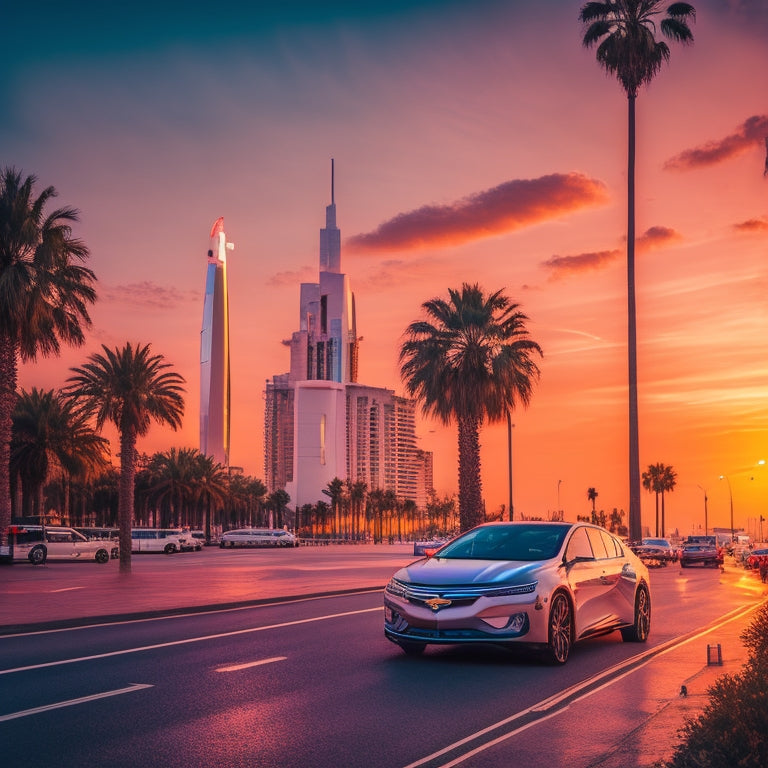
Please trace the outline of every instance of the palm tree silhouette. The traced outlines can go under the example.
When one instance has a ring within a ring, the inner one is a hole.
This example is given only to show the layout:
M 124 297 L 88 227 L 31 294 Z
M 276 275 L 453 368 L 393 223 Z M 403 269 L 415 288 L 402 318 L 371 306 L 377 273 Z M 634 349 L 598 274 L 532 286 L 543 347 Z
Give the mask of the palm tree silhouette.
M 486 296 L 478 285 L 464 283 L 461 290 L 449 289 L 449 299 L 434 298 L 421 305 L 429 319 L 417 321 L 408 326 L 400 352 L 401 373 L 407 392 L 421 402 L 423 412 L 448 424 L 455 420 L 458 426 L 459 472 L 459 514 L 461 531 L 467 530 L 483 521 L 479 429 L 483 422 L 500 422 L 520 403 L 527 407 L 540 372 L 533 359 L 533 354 L 543 354 L 539 345 L 530 339 L 525 324 L 528 319 L 510 299 L 500 290 Z
M 175 430 L 180 426 L 184 408 L 183 391 L 184 378 L 176 372 L 168 370 L 171 366 L 162 356 L 150 354 L 150 344 L 134 347 L 128 342 L 122 349 L 110 349 L 102 345 L 103 353 L 93 353 L 83 366 L 70 369 L 74 375 L 68 378 L 65 393 L 74 399 L 79 410 L 86 415 L 94 418 L 97 430 L 101 430 L 107 422 L 114 424 L 119 434 L 121 467 L 118 512 L 120 548 L 120 572 L 127 575 L 131 570 L 131 526 L 134 509 L 134 490 L 136 467 L 136 438 L 146 434 L 152 421 L 170 426 Z
M 86 246 L 72 235 L 71 225 L 78 220 L 78 211 L 69 207 L 59 208 L 46 215 L 44 209 L 57 192 L 52 186 L 44 189 L 38 197 L 34 197 L 35 176 L 31 175 L 22 180 L 22 174 L 10 167 L 0 171 L 0 547 L 8 544 L 7 532 L 11 521 L 10 452 L 13 413 L 17 399 L 16 385 L 19 360 L 35 360 L 38 354 L 43 356 L 58 355 L 61 343 L 78 346 L 84 342 L 84 328 L 91 324 L 87 306 L 95 301 L 95 273 L 81 264 L 90 255 Z

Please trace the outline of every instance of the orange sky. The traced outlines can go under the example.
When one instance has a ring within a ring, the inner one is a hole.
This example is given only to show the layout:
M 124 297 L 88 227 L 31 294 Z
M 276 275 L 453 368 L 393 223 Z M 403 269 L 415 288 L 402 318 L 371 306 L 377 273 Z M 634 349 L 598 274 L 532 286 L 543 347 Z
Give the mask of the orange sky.
M 543 347 L 542 376 L 529 408 L 514 415 L 514 508 L 529 515 L 545 515 L 559 505 L 570 519 L 589 510 L 587 488 L 598 489 L 598 508 L 628 508 L 626 400 L 626 97 L 582 46 L 577 2 L 424 2 L 365 5 L 290 3 L 265 15 L 222 7 L 217 19 L 192 2 L 182 20 L 150 14 L 139 2 L 131 19 L 54 17 L 40 35 L 41 51 L 20 48 L 4 65 L 7 112 L 0 120 L 4 164 L 14 165 L 60 191 L 57 203 L 78 206 L 100 293 L 86 347 L 21 368 L 20 386 L 55 387 L 100 344 L 150 343 L 188 379 L 187 413 L 179 434 L 155 427 L 138 447 L 148 452 L 198 444 L 199 341 L 208 233 L 219 215 L 236 249 L 229 256 L 233 389 L 232 462 L 262 477 L 264 380 L 289 368 L 286 340 L 298 324 L 298 283 L 316 278 L 319 233 L 330 198 L 330 157 L 335 157 L 338 224 L 342 231 L 342 263 L 357 297 L 361 383 L 402 390 L 397 371 L 398 342 L 424 301 L 471 280 L 489 291 L 504 288 L 530 318 L 530 334 Z M 698 2 L 693 47 L 671 44 L 671 61 L 637 100 L 637 285 L 641 470 L 658 461 L 675 467 L 679 484 L 666 503 L 668 527 L 687 533 L 704 522 L 704 491 L 709 495 L 709 525 L 729 526 L 728 474 L 737 527 L 755 526 L 768 511 L 768 439 L 768 178 L 763 175 L 768 124 L 768 11 L 749 3 Z M 507 501 L 506 425 L 482 430 L 484 496 L 489 512 Z M 421 447 L 434 451 L 437 491 L 451 494 L 456 486 L 455 432 L 426 421 L 420 425 Z M 653 525 L 654 497 L 643 491 L 643 523 Z

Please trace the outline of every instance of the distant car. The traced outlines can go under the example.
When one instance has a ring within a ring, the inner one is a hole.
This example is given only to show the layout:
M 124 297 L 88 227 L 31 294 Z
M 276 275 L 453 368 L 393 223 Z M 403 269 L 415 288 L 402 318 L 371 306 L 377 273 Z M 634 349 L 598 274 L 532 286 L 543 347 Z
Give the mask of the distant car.
M 200 531 L 183 530 L 181 536 L 180 551 L 201 551 L 205 543 L 205 534 Z
M 414 542 L 413 551 L 413 556 L 422 556 L 430 553 L 444 545 L 449 540 L 446 538 L 437 538 L 428 540 Z
M 635 545 L 630 549 L 643 560 L 657 561 L 664 564 L 677 559 L 677 551 L 667 539 L 661 538 L 643 538 L 640 545 Z
M 228 531 L 220 536 L 220 548 L 249 547 L 293 547 L 298 546 L 298 540 L 294 534 L 283 529 L 257 528 L 247 528 Z
M 131 532 L 132 544 L 131 549 L 132 553 L 151 553 L 149 552 L 172 554 L 181 551 L 184 540 L 183 531 L 179 528 L 133 528 Z
M 90 540 L 99 540 L 109 542 L 111 546 L 110 554 L 112 559 L 119 559 L 119 529 L 110 527 L 84 527 L 78 526 L 74 529 Z
M 47 560 L 92 561 L 103 564 L 109 561 L 112 548 L 111 542 L 102 540 L 90 540 L 73 528 L 60 526 L 23 525 L 11 527 L 11 535 L 15 560 L 29 560 L 33 565 L 44 564 Z
M 716 567 L 723 563 L 723 551 L 714 544 L 705 542 L 699 543 L 685 543 L 680 554 L 680 563 L 681 567 L 687 567 L 692 565 L 696 565 Z
M 651 596 L 648 568 L 620 540 L 602 528 L 584 523 L 515 521 L 482 524 L 452 540 L 429 557 L 422 558 L 395 572 L 384 591 L 384 635 L 410 655 L 420 654 L 428 644 L 491 644 L 540 650 L 550 663 L 565 664 L 574 642 L 620 630 L 624 641 L 646 642 L 650 630 Z

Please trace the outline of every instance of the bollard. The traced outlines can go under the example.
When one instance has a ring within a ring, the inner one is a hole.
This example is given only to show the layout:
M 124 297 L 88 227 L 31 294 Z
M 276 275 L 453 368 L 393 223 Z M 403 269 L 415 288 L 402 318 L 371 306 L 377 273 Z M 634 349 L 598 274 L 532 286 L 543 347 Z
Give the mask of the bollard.
M 707 644 L 707 666 L 715 665 L 722 666 L 723 663 L 722 656 L 721 644 L 713 645 Z

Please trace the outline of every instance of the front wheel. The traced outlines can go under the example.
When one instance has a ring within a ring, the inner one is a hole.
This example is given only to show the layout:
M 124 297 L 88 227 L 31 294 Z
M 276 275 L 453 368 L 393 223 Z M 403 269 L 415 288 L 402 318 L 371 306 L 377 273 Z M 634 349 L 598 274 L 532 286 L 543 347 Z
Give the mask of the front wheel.
M 640 586 L 637 591 L 635 600 L 634 617 L 633 626 L 621 629 L 622 639 L 626 642 L 646 642 L 649 636 L 651 616 L 651 609 L 650 596 L 647 590 L 644 586 Z
M 101 549 L 96 552 L 95 557 L 96 562 L 102 564 L 107 563 L 110 558 L 109 554 L 105 549 Z
M 30 550 L 28 557 L 30 562 L 34 565 L 45 564 L 47 557 L 47 548 L 43 545 L 36 545 Z
M 169 543 L 165 546 L 164 550 L 164 554 L 172 554 L 176 552 L 176 547 L 173 543 Z
M 549 614 L 548 642 L 545 652 L 545 658 L 549 663 L 559 665 L 565 664 L 568 659 L 572 644 L 573 632 L 573 618 L 570 604 L 566 596 L 562 593 L 556 593 L 552 599 Z

